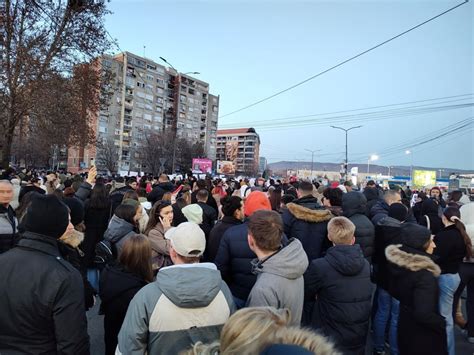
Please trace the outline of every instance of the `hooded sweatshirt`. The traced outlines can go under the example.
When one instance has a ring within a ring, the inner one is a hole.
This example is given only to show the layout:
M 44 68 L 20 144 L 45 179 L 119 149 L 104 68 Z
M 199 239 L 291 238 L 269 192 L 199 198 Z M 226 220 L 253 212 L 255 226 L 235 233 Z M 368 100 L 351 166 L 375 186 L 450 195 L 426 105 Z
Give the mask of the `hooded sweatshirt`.
M 303 274 L 308 266 L 308 259 L 300 241 L 297 239 L 291 239 L 289 244 L 271 256 L 261 261 L 253 260 L 253 272 L 257 274 L 257 280 L 250 294 L 247 302 L 249 307 L 256 307 L 271 306 L 277 308 L 286 308 L 290 310 L 291 314 L 291 325 L 300 325 L 302 315 L 304 298 L 304 285 Z
M 115 247 L 118 255 L 126 239 L 134 234 L 135 234 L 135 227 L 130 223 L 125 220 L 118 217 L 115 214 L 110 221 L 107 229 L 104 235 L 104 239 L 112 243 Z
M 221 328 L 235 309 L 231 293 L 214 264 L 209 263 L 176 265 L 162 268 L 158 274 L 156 281 L 142 288 L 135 296 L 129 306 L 125 319 L 118 337 L 118 346 L 120 353 L 130 355 L 141 354 L 177 354 L 184 350 L 189 348 L 198 341 L 209 343 L 219 339 Z
M 359 245 L 339 245 L 329 248 L 325 257 L 313 261 L 305 274 L 305 301 L 314 303 L 313 308 L 305 306 L 305 312 L 310 311 L 311 315 L 306 314 L 305 319 L 311 318 L 311 327 L 317 329 L 330 338 L 347 354 L 362 354 L 365 346 L 371 312 L 372 286 L 370 279 L 370 265 L 365 259 Z

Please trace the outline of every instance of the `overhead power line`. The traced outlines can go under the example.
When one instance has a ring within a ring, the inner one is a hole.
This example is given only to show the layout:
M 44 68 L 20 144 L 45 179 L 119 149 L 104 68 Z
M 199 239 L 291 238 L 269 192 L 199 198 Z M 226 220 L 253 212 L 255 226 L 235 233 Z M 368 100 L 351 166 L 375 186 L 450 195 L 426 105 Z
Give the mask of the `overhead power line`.
M 222 118 L 229 116 L 247 109 L 269 100 L 284 93 L 289 91 L 310 81 L 351 61 L 380 47 L 422 26 L 442 16 L 467 3 L 470 0 L 465 0 L 465 1 L 455 6 L 454 6 L 443 12 L 426 20 L 419 24 L 410 28 L 409 29 L 390 38 L 372 47 L 349 58 L 329 68 L 291 86 L 285 89 L 279 91 L 271 95 L 224 115 L 219 117 Z

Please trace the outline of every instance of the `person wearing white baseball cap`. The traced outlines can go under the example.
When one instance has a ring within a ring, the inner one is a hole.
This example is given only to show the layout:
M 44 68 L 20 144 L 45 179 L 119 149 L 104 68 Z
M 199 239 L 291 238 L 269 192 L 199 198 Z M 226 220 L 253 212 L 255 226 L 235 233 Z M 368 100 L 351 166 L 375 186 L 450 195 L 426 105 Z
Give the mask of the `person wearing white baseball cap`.
M 130 304 L 118 338 L 118 349 L 121 354 L 143 353 L 154 354 L 174 354 L 190 348 L 198 341 L 205 343 L 211 343 L 219 339 L 222 327 L 232 313 L 236 311 L 231 292 L 213 263 L 200 263 L 200 259 L 204 252 L 206 246 L 206 242 L 204 233 L 197 223 L 186 222 L 165 232 L 165 238 L 170 239 L 170 256 L 174 265 L 161 268 L 157 275 L 156 281 L 142 288 L 135 296 Z

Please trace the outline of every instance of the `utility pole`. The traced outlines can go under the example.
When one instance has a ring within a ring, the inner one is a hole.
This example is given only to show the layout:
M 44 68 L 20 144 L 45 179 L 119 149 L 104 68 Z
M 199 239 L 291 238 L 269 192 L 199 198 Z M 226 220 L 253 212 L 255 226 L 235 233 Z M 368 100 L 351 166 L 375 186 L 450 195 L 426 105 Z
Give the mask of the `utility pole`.
M 355 129 L 363 127 L 360 125 L 358 126 L 351 127 L 347 129 L 341 127 L 335 126 L 331 126 L 331 128 L 337 129 L 341 130 L 345 132 L 345 160 L 344 173 L 344 177 L 347 182 L 348 178 L 348 133 L 349 131 Z
M 313 178 L 313 173 L 314 157 L 314 153 L 320 151 L 319 149 L 317 150 L 304 149 L 307 151 L 311 153 L 312 154 L 311 163 L 311 181 Z

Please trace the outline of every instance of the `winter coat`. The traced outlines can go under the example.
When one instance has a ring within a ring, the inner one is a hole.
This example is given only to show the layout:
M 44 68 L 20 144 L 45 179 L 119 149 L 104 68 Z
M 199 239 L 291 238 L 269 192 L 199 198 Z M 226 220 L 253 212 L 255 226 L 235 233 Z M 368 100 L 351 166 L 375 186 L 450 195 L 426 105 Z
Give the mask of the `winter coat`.
M 116 251 L 116 255 L 118 256 L 125 240 L 136 233 L 136 227 L 130 223 L 114 215 L 110 221 L 107 229 L 104 234 L 104 239 L 112 243 Z
M 207 230 L 206 237 L 208 237 L 210 232 L 214 225 L 216 221 L 218 216 L 217 214 L 217 210 L 204 203 L 200 202 L 196 203 L 202 208 L 203 212 L 203 220 L 202 224 L 206 227 L 205 229 Z
M 84 292 L 80 273 L 68 262 L 63 259 L 58 249 L 58 241 L 53 238 L 25 231 L 17 247 L 0 255 L 0 263 L 2 270 L 0 274 L 0 354 L 69 354 L 74 355 L 89 354 L 89 340 L 87 332 L 87 323 L 84 305 Z
M 330 211 L 321 208 L 316 198 L 309 196 L 295 200 L 291 203 L 287 204 L 287 209 L 283 211 L 282 219 L 283 219 L 285 233 L 288 238 L 296 238 L 300 240 L 307 255 L 310 261 L 320 257 L 325 249 L 330 246 L 327 237 L 327 223 L 333 216 Z
M 221 277 L 214 264 L 209 263 L 195 264 L 175 265 L 161 269 L 157 276 L 156 281 L 142 288 L 131 301 L 124 321 L 118 337 L 118 348 L 121 353 L 129 355 L 142 354 L 177 354 L 186 349 L 191 348 L 198 340 L 206 344 L 219 339 L 222 326 L 236 309 L 229 289 Z
M 0 254 L 5 252 L 9 250 L 14 247 L 17 243 L 19 238 L 18 229 L 18 222 L 15 213 L 13 209 L 10 205 L 6 208 L 4 205 L 0 205 Z
M 290 309 L 291 319 L 291 325 L 300 326 L 303 308 L 304 296 L 304 285 L 303 274 L 306 270 L 308 266 L 308 259 L 300 241 L 297 239 L 291 239 L 287 245 L 266 259 L 253 261 L 253 271 L 257 276 L 257 280 L 248 297 L 247 306 L 252 307 L 265 307 L 265 306 Z
M 400 355 L 447 355 L 446 322 L 439 312 L 439 288 L 437 279 L 441 272 L 439 267 L 434 263 L 428 254 L 405 246 L 397 245 L 391 245 L 386 248 L 386 257 L 389 262 L 390 282 L 390 294 L 400 301 L 400 307 L 398 323 L 398 343 Z
M 95 248 L 96 244 L 102 240 L 103 240 L 104 234 L 108 227 L 111 208 L 110 200 L 108 206 L 102 209 L 94 208 L 90 207 L 90 202 L 88 199 L 85 203 L 85 208 L 84 223 L 86 228 L 85 231 L 84 240 L 81 246 L 81 249 L 84 253 L 84 261 L 86 266 L 90 268 L 94 266 Z
M 365 196 L 367 201 L 366 210 L 366 214 L 369 218 L 370 216 L 371 210 L 377 202 L 381 200 L 379 190 L 376 188 L 365 188 L 363 191 L 364 196 Z
M 209 262 L 214 262 L 218 251 L 221 240 L 224 234 L 229 228 L 233 226 L 242 224 L 243 222 L 231 216 L 224 216 L 213 228 L 210 233 L 208 241 L 206 248 L 207 249 L 205 254 Z
M 70 235 L 61 237 L 58 243 L 58 248 L 63 258 L 71 264 L 75 268 L 79 271 L 81 275 L 84 288 L 84 301 L 85 309 L 88 310 L 93 307 L 94 303 L 94 296 L 95 292 L 93 288 L 89 282 L 87 278 L 87 269 L 85 265 L 84 258 L 84 254 L 79 246 L 82 242 L 84 238 L 84 234 L 78 231 L 74 231 Z
M 104 314 L 104 322 L 106 355 L 114 355 L 118 340 L 117 338 L 128 308 L 130 302 L 138 291 L 148 283 L 145 280 L 132 273 L 128 272 L 123 266 L 118 264 L 107 265 L 100 275 L 100 284 L 101 314 Z
M 206 204 L 213 208 L 214 208 L 215 211 L 218 211 L 218 208 L 216 200 L 214 198 L 213 199 L 211 194 L 208 190 L 209 194 L 209 198 L 207 200 Z M 196 197 L 198 190 L 197 190 L 191 193 L 191 204 L 197 203 L 197 199 Z
M 310 325 L 332 339 L 340 348 L 344 354 L 364 354 L 371 312 L 372 286 L 370 279 L 370 265 L 365 259 L 359 245 L 340 245 L 329 248 L 325 257 L 312 261 L 304 276 L 305 284 L 305 300 L 310 303 L 315 301 L 311 312 L 311 307 L 305 307 L 305 311 L 313 313 L 305 315 L 306 319 L 311 319 Z
M 161 223 L 158 223 L 154 228 L 149 231 L 148 236 L 150 243 L 152 251 L 152 266 L 153 270 L 157 270 L 162 267 L 172 265 L 172 262 L 170 258 L 169 253 L 170 241 L 165 238 L 165 233 L 168 229 L 165 230 Z
M 389 206 L 384 200 L 378 200 L 372 208 L 371 208 L 369 217 L 371 220 L 374 226 L 376 226 L 381 220 L 387 216 L 388 216 Z
M 112 206 L 111 211 L 111 215 L 112 215 L 117 207 L 122 203 L 125 193 L 131 191 L 129 192 L 134 191 L 130 186 L 126 185 L 126 186 L 120 188 L 113 191 L 110 195 L 111 204 Z
M 441 231 L 435 235 L 434 240 L 436 247 L 433 253 L 437 258 L 435 260 L 441 269 L 441 274 L 454 274 L 458 273 L 460 264 L 461 264 L 466 254 L 466 248 L 463 237 L 455 225 L 451 225 L 446 227 Z
M 252 271 L 252 262 L 256 257 L 255 253 L 251 250 L 248 244 L 248 219 L 244 223 L 228 228 L 222 237 L 216 257 L 214 262 L 221 273 L 223 279 L 229 287 L 233 296 L 241 300 L 246 301 L 250 292 L 256 281 L 256 276 Z M 288 241 L 287 237 L 283 235 L 282 244 L 286 245 Z
M 374 246 L 375 230 L 374 226 L 366 215 L 367 206 L 366 208 L 367 201 L 366 198 L 362 193 L 353 191 L 343 195 L 342 206 L 345 217 L 349 218 L 356 228 L 355 233 L 355 243 L 360 245 L 364 255 L 370 263 L 371 262 L 371 258 L 374 253 Z
M 160 201 L 165 193 L 174 191 L 175 187 L 171 182 L 163 182 L 165 183 L 161 183 L 154 185 L 152 190 L 147 196 L 148 201 L 152 203 L 153 206 L 157 201 Z
M 35 192 L 43 195 L 44 194 L 46 193 L 45 190 L 39 187 L 32 185 L 26 185 L 21 188 L 19 193 L 18 198 L 19 203 L 21 203 L 22 200 L 25 195 L 29 192 Z
M 471 244 L 473 245 L 473 252 L 474 250 L 474 203 L 471 203 L 461 206 L 460 210 L 461 216 L 461 220 L 464 224 L 466 228 L 466 231 L 471 240 Z
M 182 211 L 176 203 L 172 205 L 173 211 L 173 221 L 172 226 L 176 227 L 180 224 L 188 221 L 182 212 Z
M 387 246 L 394 244 L 400 244 L 402 235 L 401 232 L 402 223 L 398 220 L 387 216 L 379 222 L 379 223 L 375 228 L 375 250 L 373 258 L 373 265 L 375 281 L 377 285 L 387 291 L 389 290 L 389 279 L 388 262 L 385 255 L 385 250 Z
M 445 228 L 439 215 L 439 206 L 435 200 L 431 199 L 427 199 L 422 203 L 421 210 L 421 216 L 419 222 L 419 224 L 423 226 L 428 227 L 428 218 L 429 220 L 429 228 L 432 234 L 436 234 Z

